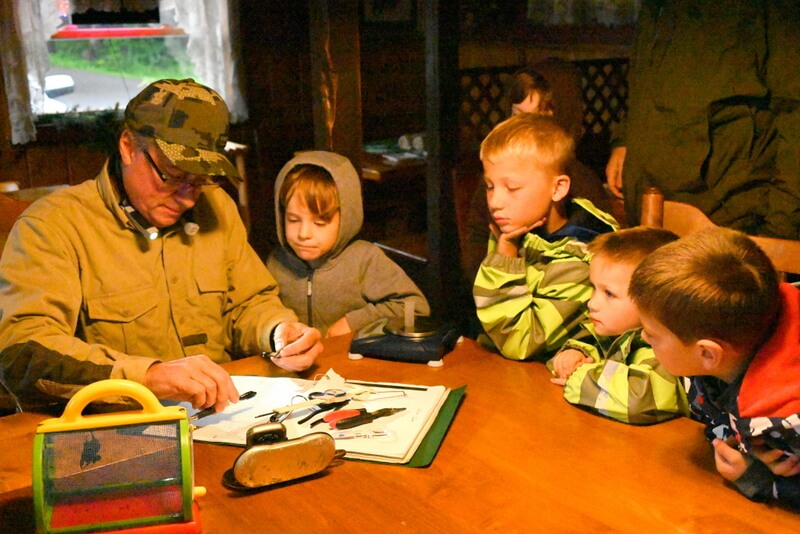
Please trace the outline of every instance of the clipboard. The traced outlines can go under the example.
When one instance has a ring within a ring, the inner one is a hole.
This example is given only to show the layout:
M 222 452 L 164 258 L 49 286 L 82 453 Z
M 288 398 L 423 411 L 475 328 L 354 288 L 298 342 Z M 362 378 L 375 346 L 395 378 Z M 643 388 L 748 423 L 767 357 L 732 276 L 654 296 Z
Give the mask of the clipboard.
M 466 385 L 450 391 L 435 420 L 409 462 L 401 465 L 420 468 L 429 466 L 433 461 L 464 397 L 466 392 Z
M 454 390 L 441 386 L 418 386 L 409 384 L 344 381 L 349 385 L 363 389 L 366 385 L 378 394 L 373 401 L 354 401 L 347 407 L 365 407 L 370 411 L 387 407 L 406 406 L 403 416 L 376 420 L 368 426 L 360 427 L 352 432 L 357 433 L 374 426 L 389 429 L 389 438 L 354 439 L 350 436 L 337 438 L 343 431 L 320 427 L 312 428 L 309 423 L 298 424 L 311 413 L 307 407 L 293 412 L 283 421 L 290 439 L 321 431 L 328 433 L 337 441 L 337 448 L 347 450 L 346 459 L 420 467 L 428 466 L 433 460 L 462 399 L 466 386 Z M 229 406 L 223 412 L 198 420 L 192 439 L 202 442 L 245 446 L 247 429 L 270 420 L 261 416 L 272 412 L 277 404 L 284 406 L 288 399 L 310 392 L 317 383 L 313 381 L 289 378 L 272 378 L 245 376 L 233 376 L 234 382 L 239 390 L 253 390 L 258 392 L 255 397 Z M 391 391 L 402 392 L 402 396 L 387 397 L 380 394 Z

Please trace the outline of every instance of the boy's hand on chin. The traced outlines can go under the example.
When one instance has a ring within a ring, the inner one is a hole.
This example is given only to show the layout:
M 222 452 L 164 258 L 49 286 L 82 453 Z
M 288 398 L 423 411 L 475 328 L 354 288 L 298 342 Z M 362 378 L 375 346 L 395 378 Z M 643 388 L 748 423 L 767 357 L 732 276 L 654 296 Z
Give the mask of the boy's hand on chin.
M 497 249 L 497 253 L 508 257 L 516 257 L 518 253 L 521 238 L 529 232 L 544 225 L 548 218 L 544 217 L 528 226 L 520 226 L 504 232 L 494 223 L 490 223 L 489 227 L 491 232 L 497 240 L 498 244 Z

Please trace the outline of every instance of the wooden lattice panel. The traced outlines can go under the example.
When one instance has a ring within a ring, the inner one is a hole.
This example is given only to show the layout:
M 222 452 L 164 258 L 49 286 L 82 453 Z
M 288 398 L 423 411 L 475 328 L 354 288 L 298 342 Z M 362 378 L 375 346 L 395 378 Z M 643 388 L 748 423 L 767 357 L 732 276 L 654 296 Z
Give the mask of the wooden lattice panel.
M 510 105 L 503 91 L 509 77 L 519 66 L 494 68 L 466 69 L 460 71 L 461 103 L 459 113 L 459 121 L 462 139 L 460 146 L 468 150 L 476 150 L 482 140 L 496 124 L 509 115 Z M 584 105 L 584 133 L 606 140 L 610 139 L 610 129 L 613 122 L 619 121 L 626 111 L 628 59 L 623 58 L 574 61 L 581 73 L 581 87 Z
M 459 113 L 459 122 L 462 135 L 462 147 L 477 149 L 480 143 L 496 124 L 508 115 L 510 107 L 503 89 L 509 77 L 516 69 L 512 68 L 492 68 L 490 69 L 467 69 L 460 71 L 461 103 Z
M 606 139 L 610 139 L 610 127 L 613 122 L 618 122 L 624 115 L 627 110 L 628 83 L 627 82 L 628 60 L 623 58 L 613 59 L 579 61 L 573 62 L 581 71 L 581 87 L 584 104 L 584 132 L 591 133 Z

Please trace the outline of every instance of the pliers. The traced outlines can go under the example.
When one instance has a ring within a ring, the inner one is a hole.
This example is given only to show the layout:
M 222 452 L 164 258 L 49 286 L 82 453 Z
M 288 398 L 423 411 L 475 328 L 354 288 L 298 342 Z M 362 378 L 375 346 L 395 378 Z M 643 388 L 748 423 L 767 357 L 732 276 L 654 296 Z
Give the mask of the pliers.
M 348 429 L 370 423 L 376 419 L 383 417 L 390 416 L 394 414 L 405 410 L 405 408 L 384 408 L 371 412 L 367 412 L 351 417 L 339 420 L 334 425 L 334 427 L 339 430 Z
M 370 423 L 376 419 L 392 415 L 398 412 L 405 410 L 405 408 L 384 408 L 368 413 L 366 409 L 350 410 L 341 410 L 325 415 L 324 417 L 313 422 L 311 426 L 324 422 L 330 423 L 330 429 L 344 430 Z
M 335 428 L 339 421 L 347 419 L 366 414 L 367 410 L 363 408 L 359 409 L 348 409 L 335 411 L 325 415 L 324 417 L 318 419 L 311 423 L 312 427 L 324 422 L 329 424 L 331 429 Z
M 312 412 L 307 415 L 298 421 L 298 424 L 302 424 L 308 421 L 313 417 L 321 412 L 323 412 L 340 409 L 350 402 L 350 399 L 346 399 L 342 401 L 321 404 L 311 407 Z M 313 422 L 311 426 L 315 426 Z

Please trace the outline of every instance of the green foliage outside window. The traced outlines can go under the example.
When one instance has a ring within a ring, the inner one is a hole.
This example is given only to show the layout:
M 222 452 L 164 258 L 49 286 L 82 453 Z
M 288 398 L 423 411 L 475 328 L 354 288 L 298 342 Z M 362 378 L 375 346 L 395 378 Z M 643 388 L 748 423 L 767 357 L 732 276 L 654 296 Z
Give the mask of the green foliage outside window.
M 174 38 L 98 39 L 56 40 L 50 41 L 50 59 L 53 66 L 78 70 L 149 80 L 165 78 L 182 78 L 194 76 L 194 70 L 185 49 L 186 39 Z

